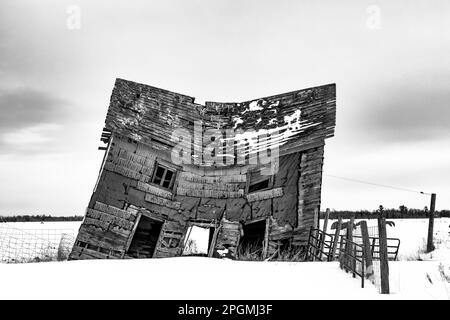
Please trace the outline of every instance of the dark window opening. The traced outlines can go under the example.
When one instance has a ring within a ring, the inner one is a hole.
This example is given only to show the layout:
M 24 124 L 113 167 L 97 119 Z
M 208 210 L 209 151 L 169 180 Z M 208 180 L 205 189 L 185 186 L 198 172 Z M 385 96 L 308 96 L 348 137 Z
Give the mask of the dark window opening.
M 270 186 L 269 185 L 270 178 L 268 178 L 264 180 L 259 182 L 254 183 L 249 185 L 249 188 L 248 193 L 266 189 Z
M 273 187 L 273 175 L 267 175 L 262 173 L 264 173 L 264 169 L 268 169 L 266 168 L 258 168 L 260 169 L 248 172 L 248 174 L 247 178 L 249 182 L 248 184 L 248 188 L 247 192 L 250 193 L 269 189 Z
M 156 221 L 149 218 L 145 216 L 141 216 L 129 248 L 127 254 L 132 257 L 137 258 L 151 258 L 155 250 L 159 236 L 162 226 L 162 222 Z
M 188 228 L 186 237 L 184 243 L 183 255 L 196 256 L 208 256 L 209 251 L 210 251 L 215 229 L 214 227 L 202 227 L 194 225 Z
M 239 246 L 241 255 L 248 256 L 258 256 L 258 257 L 262 255 L 266 229 L 266 220 L 261 220 L 261 221 L 250 223 L 243 225 L 243 236 L 241 237 Z
M 168 168 L 159 164 L 157 164 L 152 179 L 152 183 L 156 184 L 164 188 L 171 189 L 173 188 L 173 186 L 175 179 L 175 171 Z

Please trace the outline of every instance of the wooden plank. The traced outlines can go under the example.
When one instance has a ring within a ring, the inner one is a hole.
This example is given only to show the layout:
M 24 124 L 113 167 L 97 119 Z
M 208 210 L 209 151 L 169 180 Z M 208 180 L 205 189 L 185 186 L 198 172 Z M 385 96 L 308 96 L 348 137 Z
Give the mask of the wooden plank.
M 219 226 L 215 228 L 212 240 L 211 241 L 209 250 L 208 255 L 208 257 L 212 257 L 214 253 L 214 249 L 216 245 L 217 241 L 218 234 L 222 226 L 220 224 Z
M 274 188 L 274 189 L 263 191 L 255 192 L 247 195 L 246 197 L 249 202 L 259 201 L 283 196 L 283 188 Z
M 139 212 L 135 222 L 134 226 L 132 230 L 125 246 L 124 255 L 128 251 L 133 239 L 135 233 L 138 226 L 140 220 L 142 216 L 142 214 L 143 213 Z
M 312 234 L 313 236 L 312 242 L 313 248 L 313 261 L 315 261 L 318 254 L 318 248 L 320 247 L 319 236 L 318 228 L 319 220 L 319 210 L 317 207 L 314 209 L 313 222 L 313 226 L 314 230 Z
M 163 198 L 150 194 L 145 194 L 145 201 L 160 205 L 173 209 L 177 210 L 181 208 L 181 203 L 177 201 L 171 201 L 165 198 Z
M 342 218 L 343 217 L 339 216 L 338 221 L 335 232 L 334 239 L 330 255 L 329 256 L 329 261 L 333 261 L 335 258 L 336 253 L 337 245 L 339 241 L 339 238 L 342 225 Z
M 90 219 L 88 223 L 102 227 L 102 224 L 97 224 L 91 220 L 97 220 L 101 222 L 107 223 L 109 228 L 111 228 L 115 226 L 117 226 L 126 230 L 131 230 L 133 226 L 133 222 L 130 221 L 110 214 L 93 209 L 87 208 L 86 219 Z M 103 226 L 106 227 L 106 225 Z
M 366 269 L 365 267 L 366 278 L 372 281 L 374 280 L 373 258 L 372 255 L 370 245 L 370 240 L 368 231 L 367 222 L 363 220 L 363 221 L 360 222 L 361 233 L 363 242 L 363 253 Z
M 139 181 L 137 183 L 137 189 L 156 196 L 171 200 L 173 199 L 173 193 L 169 191 L 153 185 Z
M 94 209 L 96 210 L 110 214 L 120 218 L 128 220 L 133 221 L 136 219 L 136 214 L 133 212 L 121 209 L 111 205 L 108 205 L 98 201 L 95 202 Z
M 330 211 L 329 209 L 326 209 L 325 218 L 324 216 L 323 234 L 323 239 L 321 239 L 321 244 L 319 253 L 320 257 L 320 260 L 322 260 L 323 250 L 324 252 L 324 246 L 326 239 L 326 234 L 327 230 L 328 222 Z
M 346 266 L 349 268 L 351 268 L 351 260 L 350 256 L 352 253 L 352 246 L 350 242 L 352 242 L 353 240 L 353 229 L 355 216 L 352 216 L 349 221 L 347 225 L 347 239 L 349 242 L 347 242 L 346 247 Z
M 264 220 L 266 220 L 265 230 L 263 246 L 263 259 L 266 259 L 268 251 L 269 238 L 270 224 L 270 218 L 268 217 Z
M 235 198 L 243 197 L 244 195 L 244 191 L 243 189 L 239 189 L 239 191 L 232 191 L 210 190 L 199 190 L 187 189 L 179 187 L 177 187 L 176 194 L 182 196 L 187 196 L 205 198 L 214 198 L 218 199 Z
M 389 281 L 389 272 L 388 257 L 387 240 L 386 223 L 384 213 L 380 212 L 378 219 L 379 243 L 380 268 L 381 280 L 381 294 L 390 294 Z

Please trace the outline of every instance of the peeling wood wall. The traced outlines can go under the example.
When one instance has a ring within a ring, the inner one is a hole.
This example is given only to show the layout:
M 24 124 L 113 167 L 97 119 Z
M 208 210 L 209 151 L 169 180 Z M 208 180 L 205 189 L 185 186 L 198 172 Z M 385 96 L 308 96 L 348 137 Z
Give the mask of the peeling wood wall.
M 132 232 L 139 214 L 161 221 L 165 221 L 154 257 L 164 257 L 181 255 L 183 241 L 190 221 L 207 221 L 222 224 L 216 244 L 218 249 L 228 245 L 234 253 L 239 242 L 239 223 L 272 216 L 269 237 L 274 243 L 269 243 L 269 251 L 280 239 L 293 236 L 293 229 L 295 234 L 295 241 L 300 243 L 312 224 L 314 211 L 320 204 L 321 175 L 323 155 L 323 146 L 298 153 L 282 156 L 279 162 L 279 171 L 273 178 L 273 185 L 271 189 L 245 194 L 248 173 L 262 168 L 255 166 L 232 167 L 228 169 L 212 169 L 189 166 L 180 167 L 176 177 L 175 188 L 171 191 L 151 184 L 150 179 L 156 162 L 170 159 L 166 153 L 114 134 L 98 184 L 87 209 L 86 215 L 78 234 L 77 243 L 71 255 L 71 259 L 82 259 L 104 257 L 118 258 L 126 256 L 127 245 L 131 240 Z
M 324 146 L 308 150 L 301 155 L 300 176 L 298 182 L 299 187 L 298 204 L 298 219 L 300 228 L 297 231 L 294 237 L 294 241 L 299 243 L 307 241 L 308 233 L 311 226 L 313 226 L 314 214 L 315 210 L 320 211 L 321 193 L 322 175 L 322 171 L 324 155 Z
M 239 103 L 229 103 L 207 102 L 205 106 L 194 103 L 195 98 L 158 88 L 121 79 L 116 79 L 105 123 L 105 128 L 112 132 L 118 133 L 144 143 L 149 144 L 153 143 L 158 149 L 169 151 L 177 144 L 171 138 L 174 131 L 179 128 L 185 129 L 193 135 L 195 122 L 201 122 L 203 132 L 207 129 L 237 129 L 247 132 L 277 129 L 282 130 L 277 135 L 280 139 L 273 144 L 280 144 L 280 155 L 294 153 L 311 146 L 333 136 L 336 117 L 336 84 L 330 84 L 257 99 Z M 192 143 L 201 147 L 205 147 L 206 141 L 199 142 L 194 139 Z M 238 143 L 240 138 L 236 138 Z

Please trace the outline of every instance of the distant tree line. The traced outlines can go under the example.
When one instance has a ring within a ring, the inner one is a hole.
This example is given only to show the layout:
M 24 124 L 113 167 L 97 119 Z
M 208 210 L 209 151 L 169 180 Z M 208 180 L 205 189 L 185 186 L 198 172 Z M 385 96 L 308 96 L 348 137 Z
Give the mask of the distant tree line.
M 428 207 L 421 209 L 408 208 L 403 205 L 397 209 L 393 208 L 389 209 L 381 207 L 379 209 L 371 211 L 367 210 L 359 210 L 355 211 L 345 210 L 331 210 L 329 218 L 332 219 L 338 219 L 340 216 L 344 219 L 348 219 L 353 216 L 357 219 L 373 219 L 378 217 L 381 208 L 386 217 L 390 219 L 397 219 L 420 218 L 429 218 L 429 212 Z M 436 218 L 445 217 L 450 217 L 450 210 L 441 210 L 439 211 L 435 211 L 434 215 Z M 323 210 L 320 215 L 322 219 L 325 215 L 325 213 Z
M 78 215 L 70 216 L 60 216 L 40 215 L 16 215 L 12 216 L 0 216 L 0 223 L 3 222 L 46 222 L 69 221 L 81 221 L 83 220 L 83 216 L 76 216 Z

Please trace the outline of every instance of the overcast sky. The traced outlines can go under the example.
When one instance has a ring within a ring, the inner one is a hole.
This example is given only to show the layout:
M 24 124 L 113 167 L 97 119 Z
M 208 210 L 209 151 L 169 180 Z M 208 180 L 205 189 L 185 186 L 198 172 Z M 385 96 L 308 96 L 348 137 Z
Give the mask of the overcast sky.
M 124 78 L 196 97 L 197 101 L 241 101 L 328 83 L 337 83 L 337 124 L 335 137 L 326 141 L 324 174 L 437 193 L 437 209 L 450 209 L 450 1 L 434 1 L 224 1 L 167 1 L 35 1 L 1 0 L 0 7 L 0 214 L 47 214 L 62 215 L 83 214 L 93 189 L 103 155 L 97 148 L 115 78 Z M 322 208 L 374 210 L 381 204 L 387 207 L 407 206 L 421 208 L 429 204 L 429 197 L 416 193 L 378 187 L 325 176 L 323 181 Z

